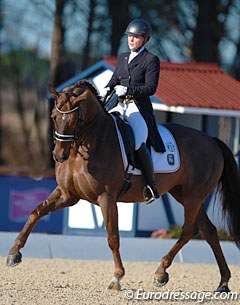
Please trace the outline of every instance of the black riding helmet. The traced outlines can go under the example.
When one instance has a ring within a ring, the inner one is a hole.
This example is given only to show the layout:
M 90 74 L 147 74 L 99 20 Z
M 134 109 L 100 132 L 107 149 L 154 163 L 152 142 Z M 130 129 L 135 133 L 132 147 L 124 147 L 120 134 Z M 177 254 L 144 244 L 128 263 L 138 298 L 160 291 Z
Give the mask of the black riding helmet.
M 128 24 L 128 25 L 126 29 L 125 34 L 130 35 L 146 37 L 149 39 L 151 35 L 152 31 L 150 24 L 145 20 L 143 19 L 136 19 L 132 21 Z

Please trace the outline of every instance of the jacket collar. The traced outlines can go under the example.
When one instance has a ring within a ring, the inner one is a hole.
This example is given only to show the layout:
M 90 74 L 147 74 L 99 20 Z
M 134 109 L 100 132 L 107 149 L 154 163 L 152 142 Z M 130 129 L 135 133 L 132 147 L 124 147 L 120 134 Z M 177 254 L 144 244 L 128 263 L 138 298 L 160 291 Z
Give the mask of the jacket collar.
M 144 50 L 140 52 L 137 56 L 133 58 L 129 64 L 128 64 L 129 68 L 138 64 L 146 55 L 148 51 L 144 48 Z M 128 59 L 130 55 L 130 51 L 128 57 Z M 128 62 L 128 60 L 126 61 Z
M 139 55 L 145 48 L 143 45 L 142 47 L 137 50 L 139 51 L 132 51 L 130 52 L 130 56 L 129 57 L 133 56 L 132 57 L 132 59 Z

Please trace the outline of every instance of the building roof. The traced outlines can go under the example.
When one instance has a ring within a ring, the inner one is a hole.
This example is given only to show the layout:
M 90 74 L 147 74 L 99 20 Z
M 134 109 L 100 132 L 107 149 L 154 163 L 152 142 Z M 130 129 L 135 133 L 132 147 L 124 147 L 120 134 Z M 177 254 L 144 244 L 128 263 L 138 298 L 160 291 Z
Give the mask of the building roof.
M 231 77 L 215 64 L 205 63 L 181 63 L 161 62 L 160 80 L 154 97 L 162 103 L 165 108 L 173 108 L 175 109 L 181 107 L 188 108 L 205 108 L 211 111 L 211 109 L 228 110 L 237 111 L 239 114 L 240 106 L 240 82 Z M 112 68 L 116 67 L 117 57 L 104 57 L 103 60 L 105 64 Z

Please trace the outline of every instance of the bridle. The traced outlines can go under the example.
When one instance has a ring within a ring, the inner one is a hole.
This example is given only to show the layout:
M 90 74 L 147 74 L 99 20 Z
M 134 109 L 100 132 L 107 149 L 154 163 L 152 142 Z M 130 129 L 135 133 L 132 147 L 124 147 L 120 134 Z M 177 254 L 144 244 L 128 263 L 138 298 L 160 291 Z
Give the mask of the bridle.
M 57 105 L 56 100 L 55 102 L 55 107 L 58 113 L 65 115 L 78 111 L 78 117 L 76 126 L 74 134 L 61 134 L 54 130 L 54 138 L 56 141 L 65 142 L 76 142 L 79 136 L 78 135 L 78 131 L 82 125 L 84 121 L 83 118 L 83 114 L 80 106 L 76 106 L 75 108 L 65 111 L 60 110 Z

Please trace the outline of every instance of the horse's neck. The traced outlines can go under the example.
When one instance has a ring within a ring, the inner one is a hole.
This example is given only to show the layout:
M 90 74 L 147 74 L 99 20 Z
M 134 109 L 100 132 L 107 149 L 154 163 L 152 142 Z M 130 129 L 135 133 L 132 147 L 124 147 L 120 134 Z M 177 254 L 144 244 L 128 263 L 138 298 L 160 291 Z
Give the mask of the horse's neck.
M 89 92 L 85 100 L 87 109 L 85 118 L 86 120 L 84 125 L 82 129 L 80 143 L 78 151 L 81 153 L 85 152 L 84 156 L 90 156 L 94 158 L 98 158 L 101 163 L 101 159 L 110 158 L 111 151 L 115 145 L 118 147 L 117 142 L 118 141 L 114 122 L 112 118 L 104 109 L 93 93 Z
M 85 155 L 89 154 L 93 154 L 97 156 L 97 152 L 107 151 L 109 147 L 117 145 L 117 137 L 114 122 L 110 115 L 101 110 L 85 127 L 82 134 L 81 141 L 79 148 L 79 150 L 81 153 L 85 152 Z

